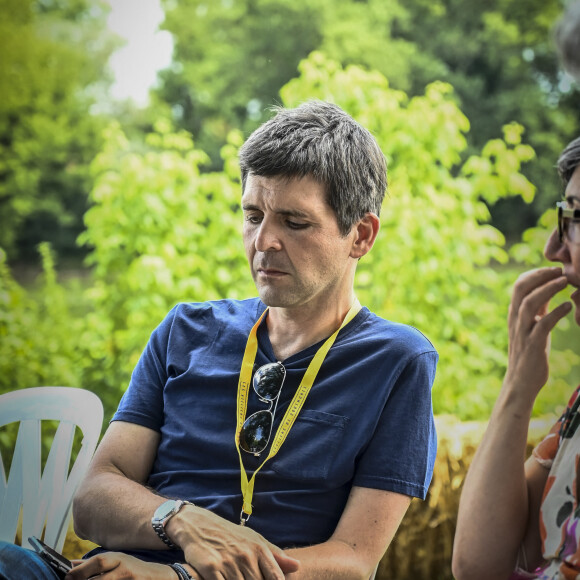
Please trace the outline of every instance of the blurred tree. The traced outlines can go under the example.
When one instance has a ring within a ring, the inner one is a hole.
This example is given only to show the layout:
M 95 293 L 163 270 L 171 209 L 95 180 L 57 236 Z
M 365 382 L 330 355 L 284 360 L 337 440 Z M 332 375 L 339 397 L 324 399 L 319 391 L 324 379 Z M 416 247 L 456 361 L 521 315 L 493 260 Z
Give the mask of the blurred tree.
M 343 68 L 320 53 L 314 53 L 300 65 L 301 75 L 282 88 L 283 103 L 291 107 L 310 97 L 336 102 L 372 131 L 387 157 L 390 185 L 381 216 L 381 231 L 372 252 L 362 260 L 357 272 L 357 293 L 363 303 L 383 317 L 413 325 L 425 333 L 439 351 L 440 361 L 433 393 L 436 413 L 454 413 L 466 419 L 486 415 L 497 394 L 505 368 L 507 345 L 505 322 L 511 280 L 507 280 L 492 266 L 507 261 L 503 235 L 489 224 L 490 215 L 484 200 L 491 203 L 518 194 L 530 201 L 534 195 L 534 187 L 520 172 L 521 165 L 533 159 L 534 151 L 522 142 L 522 127 L 515 124 L 506 125 L 502 138 L 491 139 L 478 154 L 465 158 L 469 121 L 456 105 L 451 86 L 438 82 L 429 85 L 423 94 L 410 98 L 404 92 L 393 89 L 383 75 L 352 65 Z
M 2 95 L 0 102 L 0 246 L 4 247 L 12 260 L 29 258 L 38 242 L 49 239 L 56 250 L 74 251 L 76 238 L 81 229 L 90 183 L 88 176 L 88 165 L 100 147 L 103 119 L 90 111 L 96 100 L 98 83 L 107 83 L 105 65 L 114 46 L 112 38 L 104 32 L 106 4 L 89 0 L 0 0 L 2 49 L 0 53 L 0 84 Z
M 382 229 L 372 252 L 361 261 L 355 286 L 361 301 L 382 316 L 418 327 L 433 341 L 441 356 L 433 397 L 437 413 L 453 413 L 464 419 L 487 417 L 505 371 L 507 347 L 506 314 L 512 280 L 495 266 L 507 260 L 504 236 L 489 224 L 488 204 L 518 194 L 531 201 L 535 189 L 521 173 L 521 165 L 533 159 L 533 150 L 523 142 L 522 127 L 513 123 L 503 127 L 503 137 L 490 140 L 476 155 L 466 155 L 469 124 L 448 84 L 437 82 L 429 85 L 423 94 L 412 97 L 389 86 L 385 76 L 353 65 L 345 67 L 316 51 L 300 65 L 300 75 L 281 90 L 282 101 L 290 107 L 312 96 L 336 102 L 372 131 L 388 159 L 390 187 L 381 216 Z M 43 377 L 61 377 L 70 384 L 90 385 L 100 396 L 111 416 L 151 331 L 176 302 L 255 296 L 240 236 L 241 224 L 239 171 L 236 154 L 244 138 L 234 130 L 222 150 L 223 166 L 218 173 L 200 170 L 208 155 L 194 146 L 191 136 L 162 120 L 145 140 L 129 140 L 117 124 L 106 130 L 103 149 L 92 164 L 94 185 L 82 240 L 90 247 L 91 283 L 81 304 L 73 308 L 66 288 L 55 281 L 50 252 L 43 246 L 45 280 L 37 303 L 10 280 L 0 252 L 0 390 L 42 384 Z M 553 387 L 544 390 L 535 412 L 546 412 L 564 400 L 567 387 L 562 379 L 577 358 L 553 348 Z M 537 243 L 519 249 L 519 259 L 535 259 Z
M 211 3 L 206 0 L 162 0 L 166 10 L 165 28 L 175 36 L 174 65 L 161 74 L 165 83 L 158 94 L 172 106 L 177 123 L 193 133 L 201 147 L 209 153 L 217 167 L 219 149 L 232 126 L 248 132 L 267 117 L 266 107 L 279 101 L 279 88 L 296 75 L 298 62 L 316 48 L 343 65 L 356 64 L 382 73 L 392 86 L 412 96 L 422 94 L 426 85 L 438 79 L 450 83 L 461 107 L 472 124 L 465 155 L 477 151 L 506 124 L 515 120 L 526 128 L 529 141 L 538 152 L 538 162 L 525 169 L 527 176 L 542 189 L 532 207 L 513 198 L 501 201 L 492 213 L 501 229 L 511 237 L 517 237 L 525 227 L 532 226 L 543 210 L 552 202 L 558 186 L 552 167 L 560 148 L 580 128 L 580 116 L 573 100 L 574 90 L 565 84 L 553 45 L 551 27 L 561 12 L 560 0 L 495 0 L 467 5 L 459 0 L 318 0 L 233 0 Z
M 321 43 L 321 10 L 317 3 L 310 3 L 303 0 L 228 0 L 221 2 L 210 2 L 202 0 L 188 0 L 177 2 L 163 0 L 166 12 L 164 27 L 172 33 L 174 38 L 174 65 L 161 73 L 162 85 L 160 91 L 161 97 L 172 105 L 174 116 L 179 125 L 194 134 L 198 145 L 208 153 L 214 162 L 214 168 L 219 166 L 219 151 L 229 132 L 234 127 L 248 132 L 267 116 L 264 109 L 279 100 L 278 91 L 283 84 L 296 75 L 298 63 Z
M 390 87 L 384 75 L 352 65 L 344 67 L 315 51 L 300 66 L 300 75 L 281 90 L 282 101 L 289 107 L 312 97 L 335 101 L 373 132 L 388 159 L 391 185 L 381 218 L 383 229 L 372 253 L 360 263 L 356 290 L 362 301 L 380 315 L 416 326 L 427 334 L 439 350 L 441 362 L 434 394 L 437 413 L 453 412 L 466 419 L 489 412 L 505 369 L 506 348 L 505 316 L 511 283 L 491 266 L 507 260 L 502 234 L 488 224 L 490 215 L 485 203 L 518 194 L 531 201 L 535 189 L 520 172 L 521 164 L 533 158 L 533 150 L 522 142 L 522 128 L 512 123 L 504 128 L 504 138 L 489 141 L 479 154 L 465 157 L 469 122 L 455 103 L 451 86 L 434 82 L 424 94 L 412 98 Z M 91 345 L 103 359 L 92 363 L 90 382 L 105 385 L 111 394 L 124 386 L 150 331 L 176 301 L 255 295 L 240 240 L 240 189 L 235 153 L 243 138 L 235 131 L 224 149 L 225 171 L 201 172 L 207 156 L 195 148 L 188 134 L 175 134 L 162 122 L 148 138 L 145 148 L 129 142 L 117 127 L 109 131 L 106 148 L 93 164 L 96 177 L 83 240 L 93 247 L 89 259 L 94 266 L 95 285 L 91 290 L 96 312 L 86 318 Z
M 537 161 L 524 168 L 524 174 L 538 186 L 538 193 L 531 206 L 526 206 L 520 197 L 501 200 L 492 210 L 494 224 L 515 240 L 525 228 L 535 224 L 540 214 L 552 204 L 559 193 L 559 182 L 553 167 L 561 148 L 576 135 L 580 127 L 580 111 L 577 105 L 578 91 L 574 89 L 559 67 L 552 30 L 561 13 L 563 3 L 559 0 L 494 0 L 466 3 L 460 0 L 414 0 L 406 3 L 408 19 L 398 19 L 394 34 L 415 44 L 428 59 L 411 61 L 413 85 L 409 88 L 412 95 L 420 92 L 426 83 L 438 80 L 449 82 L 459 97 L 461 108 L 472 124 L 469 138 L 470 152 L 480 150 L 487 141 L 497 135 L 504 124 L 515 121 L 525 126 L 527 139 L 536 152 Z M 440 64 L 434 68 L 430 66 L 433 61 Z
M 229 0 L 221 2 L 208 2 L 204 0 L 187 0 L 180 2 L 162 0 L 167 15 L 163 26 L 174 35 L 174 65 L 161 73 L 163 84 L 159 91 L 160 96 L 173 106 L 174 117 L 179 125 L 193 133 L 200 146 L 209 153 L 216 168 L 219 161 L 219 150 L 230 130 L 236 128 L 248 133 L 268 117 L 268 106 L 280 102 L 279 89 L 297 74 L 298 63 L 314 50 L 322 50 L 344 64 L 357 63 L 385 72 L 385 63 L 390 63 L 389 77 L 395 86 L 405 89 L 410 85 L 408 62 L 416 48 L 404 39 L 393 40 L 389 35 L 394 21 L 406 13 L 398 0 L 373 0 L 363 3 L 352 0 L 320 0 L 313 2 L 302 0 Z
M 222 151 L 222 171 L 213 173 L 200 171 L 200 165 L 207 162 L 207 154 L 194 147 L 191 136 L 184 131 L 174 133 L 169 121 L 156 122 L 153 132 L 140 141 L 129 141 L 117 123 L 106 131 L 105 146 L 92 165 L 95 182 L 91 195 L 92 205 L 85 215 L 86 229 L 80 240 L 91 248 L 87 261 L 93 268 L 94 286 L 88 291 L 95 311 L 85 316 L 87 340 L 81 341 L 91 349 L 85 365 L 86 381 L 101 385 L 102 395 L 110 411 L 115 407 L 151 331 L 177 302 L 246 297 L 253 293 L 253 283 L 249 274 L 239 230 L 241 222 L 239 172 L 236 155 L 243 138 L 236 132 Z

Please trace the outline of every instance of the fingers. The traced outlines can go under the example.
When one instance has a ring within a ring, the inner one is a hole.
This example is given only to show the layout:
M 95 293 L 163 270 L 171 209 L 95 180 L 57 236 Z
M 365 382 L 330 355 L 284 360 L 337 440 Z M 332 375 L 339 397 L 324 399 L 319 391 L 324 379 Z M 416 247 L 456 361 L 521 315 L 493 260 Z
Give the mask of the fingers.
M 300 563 L 300 561 L 288 555 L 282 550 L 276 547 L 277 546 L 270 545 L 274 559 L 279 567 L 285 575 L 298 571 Z
M 199 580 L 254 580 L 260 579 L 267 580 L 284 580 L 285 574 L 298 570 L 298 561 L 291 557 L 285 555 L 283 551 L 274 546 L 270 547 L 264 540 L 261 545 L 256 543 L 242 547 L 238 546 L 235 557 L 230 554 L 208 561 L 203 565 L 194 566 L 188 565 L 193 571 L 193 577 Z M 147 563 L 122 553 L 109 552 L 103 554 L 99 554 L 77 564 L 66 576 L 66 580 L 81 580 L 103 575 L 108 578 L 110 573 L 114 573 L 112 577 L 150 578 L 157 577 L 158 571 L 153 569 L 162 565 Z M 277 558 L 283 563 L 284 569 L 278 564 Z M 272 551 L 276 550 L 276 557 Z
M 519 276 L 514 287 L 514 295 L 515 297 L 520 291 L 524 297 L 526 295 L 535 288 L 551 280 L 563 276 L 562 267 L 546 267 L 525 272 Z
M 533 332 L 544 334 L 549 334 L 559 321 L 572 311 L 572 302 L 564 302 L 555 308 L 550 312 L 542 316 L 537 314 L 536 321 L 536 325 Z
M 273 580 L 279 578 L 284 579 L 286 575 L 297 571 L 299 567 L 299 561 L 291 557 L 286 555 L 283 551 L 276 547 L 272 547 L 270 554 L 271 557 L 266 560 L 260 561 L 260 569 L 264 578 Z
M 244 547 L 239 546 L 234 557 L 232 553 L 226 554 L 221 554 L 221 557 L 206 561 L 202 564 L 197 564 L 195 568 L 203 580 L 255 580 L 259 579 L 268 580 L 284 580 L 285 576 L 272 553 L 267 547 L 256 545 L 252 546 L 248 545 Z
M 544 318 L 547 313 L 549 300 L 565 288 L 568 282 L 560 268 L 545 268 L 525 273 L 515 283 L 508 318 L 511 339 L 516 326 L 528 330 L 536 323 L 536 316 Z
M 277 551 L 285 563 L 288 559 L 279 548 L 270 544 L 259 534 L 250 528 L 236 525 L 219 517 L 206 510 L 199 510 L 190 514 L 196 516 L 192 521 L 185 513 L 177 522 L 182 527 L 178 531 L 180 538 L 180 544 L 184 552 L 188 564 L 196 570 L 200 578 L 204 580 L 275 580 L 284 580 L 285 575 L 273 552 Z M 294 566 L 297 564 L 288 561 L 286 565 Z
M 78 580 L 91 578 L 112 570 L 119 566 L 119 562 L 116 557 L 109 554 L 100 554 L 90 558 L 75 566 L 66 576 L 66 580 Z
M 521 312 L 520 317 L 521 322 L 528 328 L 537 323 L 538 317 L 542 320 L 546 318 L 551 319 L 547 316 L 548 310 L 548 303 L 555 295 L 566 287 L 568 283 L 566 277 L 562 276 L 553 280 L 534 290 L 523 300 L 520 308 Z
M 90 558 L 73 568 L 66 576 L 66 580 L 76 580 L 94 578 L 115 579 L 119 578 L 130 579 L 142 579 L 167 578 L 168 574 L 173 575 L 166 564 L 153 563 L 144 561 L 129 555 L 117 552 L 106 552 L 108 553 L 99 554 Z M 223 580 L 222 576 L 219 580 Z
M 504 381 L 504 388 L 518 396 L 520 401 L 527 406 L 532 405 L 540 390 L 546 384 L 549 374 L 549 353 L 550 333 L 559 321 L 571 311 L 571 302 L 566 302 L 550 310 L 549 303 L 552 298 L 567 286 L 568 280 L 562 273 L 561 268 L 543 268 L 528 272 L 519 277 L 514 287 L 508 318 L 509 325 L 509 341 L 508 364 Z

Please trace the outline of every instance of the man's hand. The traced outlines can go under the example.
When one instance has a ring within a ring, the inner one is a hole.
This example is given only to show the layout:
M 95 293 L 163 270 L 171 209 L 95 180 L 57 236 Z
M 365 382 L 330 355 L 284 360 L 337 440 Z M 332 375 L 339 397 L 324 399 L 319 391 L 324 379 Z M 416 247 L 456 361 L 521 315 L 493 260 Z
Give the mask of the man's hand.
M 185 506 L 180 512 L 171 518 L 167 524 L 166 530 L 170 538 L 179 545 L 185 554 L 186 560 L 202 580 L 243 580 L 284 580 L 285 575 L 298 570 L 299 562 L 286 554 L 279 548 L 268 542 L 260 535 L 251 529 L 237 525 L 223 519 L 209 511 L 195 506 Z
M 557 323 L 561 319 L 571 311 L 571 302 L 566 302 L 549 311 L 548 306 L 550 299 L 567 286 L 567 280 L 560 268 L 551 267 L 534 270 L 521 275 L 516 282 L 508 315 L 509 341 L 508 367 L 504 383 L 508 387 L 525 396 L 527 402 L 532 405 L 537 395 L 548 379 L 548 361 L 550 333 Z
M 83 561 L 75 561 L 73 570 L 66 575 L 65 580 L 83 580 L 95 577 L 104 580 L 128 579 L 143 580 L 177 580 L 177 575 L 168 565 L 144 562 L 134 557 L 119 552 L 108 552 L 91 557 Z
M 135 424 L 115 420 L 109 427 L 93 459 L 87 475 L 75 500 L 75 526 L 81 536 L 115 550 L 163 550 L 167 548 L 151 527 L 151 517 L 163 499 L 145 486 L 159 446 L 159 433 Z M 187 560 L 200 580 L 227 579 L 284 580 L 284 574 L 297 570 L 298 562 L 251 530 L 229 522 L 199 507 L 187 505 L 168 520 L 165 528 L 169 537 L 184 550 Z M 84 576 L 72 576 L 75 580 Z

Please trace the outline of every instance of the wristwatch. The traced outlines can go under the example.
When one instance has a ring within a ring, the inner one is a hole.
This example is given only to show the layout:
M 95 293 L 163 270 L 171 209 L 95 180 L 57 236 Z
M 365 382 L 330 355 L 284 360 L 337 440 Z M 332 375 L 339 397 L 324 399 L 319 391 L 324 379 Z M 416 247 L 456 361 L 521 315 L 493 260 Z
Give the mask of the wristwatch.
M 179 548 L 169 538 L 165 532 L 165 526 L 168 520 L 182 509 L 186 505 L 195 505 L 190 502 L 182 500 L 167 500 L 157 508 L 152 518 L 151 523 L 154 530 L 161 540 L 168 546 L 173 549 Z

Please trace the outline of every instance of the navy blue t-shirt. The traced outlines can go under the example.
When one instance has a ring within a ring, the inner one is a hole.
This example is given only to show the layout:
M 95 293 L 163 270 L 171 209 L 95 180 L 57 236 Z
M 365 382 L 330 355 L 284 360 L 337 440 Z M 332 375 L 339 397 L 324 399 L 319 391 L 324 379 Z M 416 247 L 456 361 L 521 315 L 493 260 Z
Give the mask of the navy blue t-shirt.
M 280 451 L 257 474 L 249 526 L 280 547 L 303 546 L 327 541 L 335 529 L 353 485 L 388 490 L 424 499 L 431 479 L 436 452 L 436 436 L 432 412 L 431 391 L 438 356 L 432 344 L 417 329 L 384 320 L 364 308 L 341 331 L 325 359 L 301 411 Z M 134 371 L 129 386 L 113 419 L 136 423 L 161 433 L 159 449 L 147 484 L 165 497 L 186 499 L 237 524 L 242 506 L 239 460 L 235 445 L 237 387 L 241 363 L 249 332 L 266 306 L 258 299 L 232 300 L 176 305 L 152 335 Z M 278 403 L 273 434 L 321 342 L 282 361 L 288 373 Z M 258 350 L 254 368 L 276 360 L 264 321 L 258 332 Z M 249 477 L 267 455 L 267 449 L 260 458 L 241 452 Z M 259 409 L 267 408 L 250 388 L 247 416 Z

